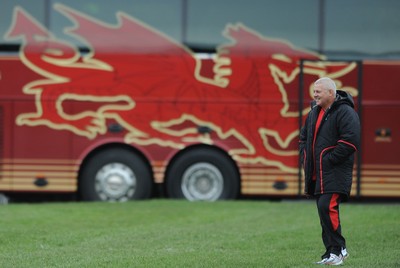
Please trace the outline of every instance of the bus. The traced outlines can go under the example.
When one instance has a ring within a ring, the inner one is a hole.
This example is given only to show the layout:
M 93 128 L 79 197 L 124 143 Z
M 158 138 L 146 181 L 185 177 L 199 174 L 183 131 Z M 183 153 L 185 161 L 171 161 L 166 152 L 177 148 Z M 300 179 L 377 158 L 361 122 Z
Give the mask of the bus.
M 362 126 L 362 142 L 354 169 L 352 198 L 400 198 L 400 126 L 398 118 L 400 114 L 400 55 L 399 16 L 400 4 L 395 1 L 345 1 L 341 0 L 275 1 L 182 0 L 124 1 L 52 1 L 4 0 L 0 12 L 0 127 L 0 193 L 4 195 L 42 193 L 62 195 L 74 193 L 83 201 L 125 201 L 159 197 L 211 201 L 244 197 L 296 198 L 303 196 L 303 174 L 299 164 L 298 147 L 299 131 L 310 108 L 313 81 L 325 75 L 334 79 L 338 87 L 353 95 Z

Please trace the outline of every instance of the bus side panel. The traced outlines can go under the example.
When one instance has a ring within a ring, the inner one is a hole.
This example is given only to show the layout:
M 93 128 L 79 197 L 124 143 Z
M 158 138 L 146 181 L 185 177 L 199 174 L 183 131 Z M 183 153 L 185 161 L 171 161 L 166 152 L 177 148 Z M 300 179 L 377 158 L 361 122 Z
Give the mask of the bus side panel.
M 10 168 L 9 161 L 11 153 L 11 148 L 10 144 L 12 139 L 12 132 L 10 131 L 11 127 L 10 126 L 12 122 L 12 117 L 10 113 L 11 111 L 12 104 L 8 102 L 2 102 L 0 105 L 0 191 L 7 191 L 11 190 L 12 184 L 12 171 Z M 0 60 L 0 64 L 2 63 Z
M 23 94 L 29 90 L 40 90 L 33 87 L 28 90 L 29 82 L 41 78 L 26 66 L 13 55 L 0 58 L 1 77 L 0 82 L 1 93 L 2 143 L 0 190 L 20 192 L 76 192 L 76 180 L 77 168 L 71 158 L 71 138 L 73 134 L 68 131 L 51 130 L 46 126 L 36 126 L 35 123 L 41 120 L 39 107 L 51 104 L 51 100 L 43 100 L 39 103 L 32 94 Z
M 400 92 L 398 88 L 398 80 L 400 72 L 400 63 L 388 63 L 382 64 L 375 62 L 365 63 L 363 70 L 363 85 L 364 89 L 363 93 L 362 128 L 362 158 L 360 190 L 360 196 L 365 197 L 398 197 L 400 192 L 400 158 L 397 156 L 400 151 Z

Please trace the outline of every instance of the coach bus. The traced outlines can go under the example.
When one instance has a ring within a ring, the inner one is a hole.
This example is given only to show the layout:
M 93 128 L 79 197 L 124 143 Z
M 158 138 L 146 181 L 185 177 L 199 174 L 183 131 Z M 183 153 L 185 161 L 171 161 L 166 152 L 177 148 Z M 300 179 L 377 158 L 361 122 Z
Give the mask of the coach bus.
M 5 195 L 37 193 L 61 194 L 76 193 L 80 200 L 123 201 L 150 198 L 159 195 L 168 198 L 211 201 L 244 197 L 302 197 L 303 181 L 298 154 L 299 131 L 310 108 L 313 81 L 323 76 L 331 77 L 339 87 L 353 95 L 362 126 L 362 146 L 357 153 L 352 194 L 354 198 L 400 197 L 400 126 L 400 36 L 399 1 L 351 0 L 259 1 L 203 0 L 70 1 L 62 0 L 20 1 L 3 0 L 0 15 L 0 194 Z

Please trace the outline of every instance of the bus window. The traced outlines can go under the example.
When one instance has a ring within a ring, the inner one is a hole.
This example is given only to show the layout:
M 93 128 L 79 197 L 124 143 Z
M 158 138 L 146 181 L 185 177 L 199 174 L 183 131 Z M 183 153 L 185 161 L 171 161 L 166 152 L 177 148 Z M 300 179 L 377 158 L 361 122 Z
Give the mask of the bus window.
M 176 40 L 181 40 L 181 22 L 182 13 L 180 0 L 165 1 L 161 0 L 151 1 L 137 0 L 131 1 L 117 0 L 111 1 L 105 0 L 87 1 L 83 1 L 53 0 L 50 7 L 51 13 L 51 21 L 50 30 L 58 36 L 63 34 L 64 29 L 72 27 L 71 21 L 54 8 L 54 4 L 61 4 L 73 9 L 78 10 L 84 14 L 97 19 L 99 23 L 107 23 L 111 28 L 118 24 L 117 13 L 122 12 L 166 34 Z M 63 38 L 72 44 L 76 44 L 81 47 L 87 45 L 79 43 L 81 41 L 69 35 L 64 34 Z
M 291 40 L 291 42 L 299 46 L 310 49 L 318 49 L 318 1 L 314 0 L 298 1 L 287 0 L 283 1 L 279 0 L 254 0 L 250 2 L 245 0 L 238 0 L 234 1 L 226 0 L 215 1 L 211 0 L 195 1 L 188 0 L 187 43 L 191 44 L 196 47 L 214 47 L 227 41 L 221 34 L 223 30 L 228 23 L 234 24 L 240 22 L 262 34 L 270 37 Z
M 20 41 L 12 40 L 6 40 L 4 36 L 7 32 L 13 20 L 13 13 L 15 6 L 19 6 L 24 8 L 42 24 L 45 25 L 47 24 L 46 15 L 45 1 L 41 0 L 36 1 L 24 0 L 18 0 L 14 1 L 10 0 L 1 1 L 0 16 L 0 44 L 19 44 Z
M 379 1 L 371 0 L 345 1 L 347 0 L 336 0 L 334 1 L 326 1 L 325 44 L 324 50 L 326 54 L 332 58 L 332 56 L 337 56 L 342 58 L 359 55 L 366 56 L 390 57 L 399 56 L 400 38 L 399 32 L 400 26 L 400 18 L 398 14 L 400 10 L 400 1 L 384 0 Z

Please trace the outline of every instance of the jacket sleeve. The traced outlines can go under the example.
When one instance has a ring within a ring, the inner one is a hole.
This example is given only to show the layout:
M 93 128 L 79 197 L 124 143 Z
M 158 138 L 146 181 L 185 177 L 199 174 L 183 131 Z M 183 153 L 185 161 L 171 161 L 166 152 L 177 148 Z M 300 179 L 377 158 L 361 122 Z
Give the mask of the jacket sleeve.
M 305 158 L 304 160 L 305 154 L 306 145 L 307 139 L 307 129 L 309 117 L 307 116 L 304 126 L 302 127 L 300 131 L 299 144 L 299 151 L 300 161 L 303 165 Z
M 336 146 L 330 155 L 330 161 L 335 164 L 338 164 L 343 162 L 356 151 L 358 150 L 360 142 L 360 123 L 359 118 L 357 114 L 354 109 L 349 106 L 345 106 L 346 108 L 341 110 L 337 118 L 338 141 Z

